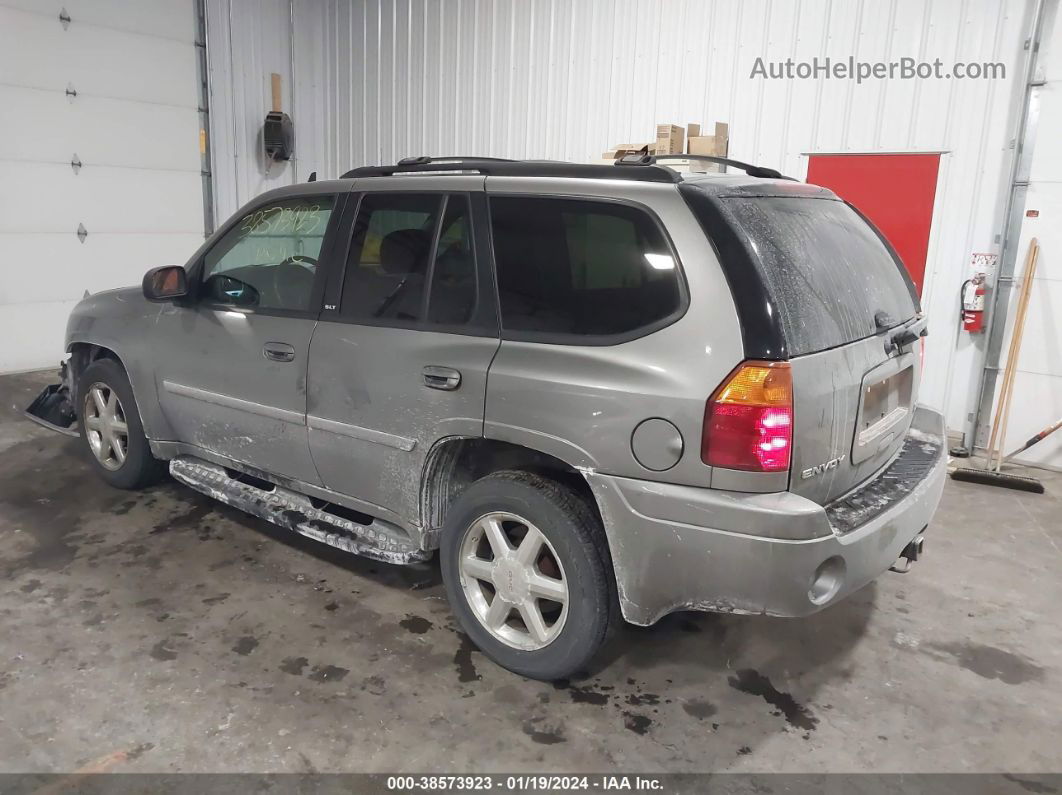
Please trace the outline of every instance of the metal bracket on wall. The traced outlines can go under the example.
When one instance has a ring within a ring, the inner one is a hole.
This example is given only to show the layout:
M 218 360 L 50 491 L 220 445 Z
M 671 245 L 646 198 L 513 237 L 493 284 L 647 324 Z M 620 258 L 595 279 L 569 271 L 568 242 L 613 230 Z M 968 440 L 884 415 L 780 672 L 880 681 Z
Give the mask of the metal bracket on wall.
M 64 30 L 67 30 L 72 20 L 64 6 L 60 11 L 58 18 L 61 23 Z
M 70 163 L 74 174 L 77 175 L 83 165 L 78 156 L 75 152 Z
M 84 243 L 88 235 L 88 232 L 83 223 L 79 223 L 79 226 L 76 233 L 78 238 L 81 243 Z
M 65 91 L 65 94 L 68 100 L 68 101 L 72 102 L 77 97 L 78 93 L 74 87 L 72 83 L 69 83 Z

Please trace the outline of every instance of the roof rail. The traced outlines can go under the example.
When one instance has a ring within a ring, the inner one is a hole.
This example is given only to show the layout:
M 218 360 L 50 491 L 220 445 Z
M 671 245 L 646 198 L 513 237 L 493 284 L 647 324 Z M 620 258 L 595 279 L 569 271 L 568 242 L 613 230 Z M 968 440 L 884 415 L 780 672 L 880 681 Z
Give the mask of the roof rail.
M 616 164 L 625 166 L 634 165 L 652 165 L 661 160 L 674 160 L 679 159 L 711 162 L 733 167 L 742 170 L 750 177 L 782 179 L 797 181 L 793 178 L 783 175 L 778 171 L 768 167 L 758 166 L 731 159 L 714 156 L 687 154 L 671 154 L 658 156 L 634 154 L 625 156 L 619 159 Z
M 646 182 L 677 183 L 681 181 L 681 175 L 668 167 L 649 164 L 643 169 L 617 169 L 614 165 L 594 164 L 582 164 L 544 160 L 510 160 L 486 157 L 424 157 L 403 158 L 396 165 L 382 166 L 368 166 L 351 169 L 342 175 L 342 179 L 391 176 L 398 174 L 469 171 L 491 176 L 561 177 L 572 178 L 629 180 Z
M 478 161 L 501 162 L 515 162 L 513 159 L 482 156 L 415 156 L 402 158 L 398 161 L 398 165 L 406 166 L 411 165 L 421 165 L 434 162 L 451 161 L 451 162 Z

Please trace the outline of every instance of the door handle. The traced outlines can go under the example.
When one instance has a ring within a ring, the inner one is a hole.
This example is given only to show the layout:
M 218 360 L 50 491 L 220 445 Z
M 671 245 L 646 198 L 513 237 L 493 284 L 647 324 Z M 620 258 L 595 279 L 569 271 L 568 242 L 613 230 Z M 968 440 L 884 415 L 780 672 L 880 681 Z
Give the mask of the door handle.
M 263 355 L 267 360 L 275 362 L 291 362 L 295 357 L 295 349 L 290 345 L 278 342 L 267 342 L 263 347 Z
M 456 390 L 460 386 L 461 380 L 461 373 L 457 370 L 449 367 L 433 366 L 425 366 L 422 370 L 422 376 L 424 385 L 429 388 L 450 391 Z

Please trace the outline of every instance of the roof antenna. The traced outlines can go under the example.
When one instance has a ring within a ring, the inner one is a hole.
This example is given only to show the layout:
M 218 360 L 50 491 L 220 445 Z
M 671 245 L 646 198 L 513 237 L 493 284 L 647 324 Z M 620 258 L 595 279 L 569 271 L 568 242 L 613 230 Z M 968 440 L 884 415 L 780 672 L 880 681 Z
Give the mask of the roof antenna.
M 307 180 L 308 183 L 311 183 L 317 181 L 317 173 L 316 171 L 312 171 L 309 176 Z

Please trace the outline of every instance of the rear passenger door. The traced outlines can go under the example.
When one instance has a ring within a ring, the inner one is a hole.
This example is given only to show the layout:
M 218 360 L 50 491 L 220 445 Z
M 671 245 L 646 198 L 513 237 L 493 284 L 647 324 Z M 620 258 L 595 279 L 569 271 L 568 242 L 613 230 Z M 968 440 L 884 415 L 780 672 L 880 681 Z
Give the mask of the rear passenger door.
M 328 286 L 324 311 L 310 345 L 307 414 L 311 453 L 325 486 L 362 502 L 365 511 L 406 526 L 419 522 L 419 483 L 427 455 L 436 440 L 449 436 L 482 436 L 487 371 L 499 344 L 496 304 L 485 256 L 485 209 L 482 177 L 372 178 L 370 187 L 387 186 L 351 196 L 352 228 L 342 275 Z

